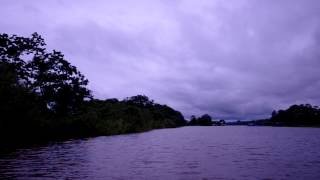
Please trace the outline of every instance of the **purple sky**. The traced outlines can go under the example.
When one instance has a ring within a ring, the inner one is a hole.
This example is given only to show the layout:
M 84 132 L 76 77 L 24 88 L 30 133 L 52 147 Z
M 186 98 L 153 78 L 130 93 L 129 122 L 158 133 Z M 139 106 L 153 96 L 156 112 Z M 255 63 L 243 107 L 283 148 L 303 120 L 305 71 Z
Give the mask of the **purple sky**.
M 1 0 L 0 9 L 0 32 L 28 36 L 34 32 L 38 32 L 45 38 L 49 48 L 62 51 L 70 62 L 78 67 L 90 81 L 89 87 L 97 98 L 120 98 L 141 94 L 145 94 L 157 102 L 168 105 L 182 112 L 188 118 L 191 114 L 200 115 L 207 112 L 215 118 L 234 119 L 244 119 L 268 117 L 273 109 L 284 108 L 295 103 L 310 103 L 316 105 L 320 105 L 320 0 L 154 0 L 32 0 Z

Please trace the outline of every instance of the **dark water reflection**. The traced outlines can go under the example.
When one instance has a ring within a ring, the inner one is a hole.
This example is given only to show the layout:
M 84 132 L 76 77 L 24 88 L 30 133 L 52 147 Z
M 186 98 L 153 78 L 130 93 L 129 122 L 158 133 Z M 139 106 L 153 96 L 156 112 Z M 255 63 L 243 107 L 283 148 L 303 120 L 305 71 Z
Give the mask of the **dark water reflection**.
M 106 179 L 178 179 L 184 180 L 189 179 L 320 179 L 320 128 L 286 128 L 264 127 L 184 127 L 185 128 L 155 130 L 145 133 L 105 137 L 100 137 L 81 140 L 74 140 L 45 146 L 19 150 L 12 153 L 0 156 L 0 178 L 5 179 Z

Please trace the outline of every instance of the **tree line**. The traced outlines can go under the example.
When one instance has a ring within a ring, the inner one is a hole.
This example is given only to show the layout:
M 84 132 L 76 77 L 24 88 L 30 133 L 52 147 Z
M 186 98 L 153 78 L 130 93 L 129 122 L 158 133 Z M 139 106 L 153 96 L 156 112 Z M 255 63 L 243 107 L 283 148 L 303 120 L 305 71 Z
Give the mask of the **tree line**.
M 22 141 L 38 139 L 50 139 L 71 137 L 119 134 L 124 133 L 140 132 L 156 128 L 178 127 L 187 124 L 181 113 L 168 106 L 155 103 L 146 96 L 140 95 L 127 98 L 123 100 L 113 99 L 102 100 L 94 99 L 90 91 L 87 87 L 88 81 L 82 73 L 74 66 L 69 63 L 61 52 L 55 50 L 48 52 L 45 47 L 46 45 L 44 40 L 39 34 L 35 33 L 28 37 L 23 37 L 15 35 L 0 34 L 0 139 L 4 142 L 11 143 L 15 141 Z
M 203 115 L 199 117 L 195 117 L 197 116 L 193 115 L 190 117 L 190 121 L 186 124 L 189 126 L 214 126 L 212 125 L 217 126 L 222 126 L 226 124 L 225 120 L 214 121 L 210 115 L 206 114 Z
M 298 105 L 293 105 L 288 108 L 284 110 L 273 111 L 271 115 L 270 122 L 272 125 L 291 126 L 320 126 L 320 108 L 317 106 L 313 106 L 309 104 L 302 104 Z
M 301 104 L 299 105 L 292 105 L 288 108 L 283 110 L 284 109 L 276 110 L 272 111 L 271 116 L 270 118 L 256 120 L 246 121 L 242 121 L 228 122 L 227 125 L 247 125 L 252 126 L 250 125 L 257 126 L 290 126 L 295 127 L 299 126 L 312 127 L 320 127 L 320 108 L 317 106 L 313 106 L 309 104 Z
M 167 128 L 178 127 L 186 125 L 197 126 L 225 125 L 225 120 L 213 121 L 210 115 L 206 114 L 199 117 L 191 116 L 190 121 L 186 121 L 181 113 L 166 105 L 158 104 L 144 95 L 138 95 L 121 100 L 115 99 L 100 100 L 93 98 L 91 91 L 87 87 L 89 82 L 81 72 L 67 61 L 62 53 L 55 50 L 48 52 L 45 47 L 45 41 L 39 34 L 35 33 L 28 37 L 23 37 L 15 35 L 0 34 L 0 141 L 8 143 L 35 140 L 44 140 L 60 138 L 81 137 L 139 132 L 145 131 L 157 128 Z M 245 124 L 285 126 L 320 126 L 320 108 L 309 104 L 294 105 L 285 110 L 274 111 L 270 119 L 246 122 Z M 240 122 L 235 124 L 244 124 Z

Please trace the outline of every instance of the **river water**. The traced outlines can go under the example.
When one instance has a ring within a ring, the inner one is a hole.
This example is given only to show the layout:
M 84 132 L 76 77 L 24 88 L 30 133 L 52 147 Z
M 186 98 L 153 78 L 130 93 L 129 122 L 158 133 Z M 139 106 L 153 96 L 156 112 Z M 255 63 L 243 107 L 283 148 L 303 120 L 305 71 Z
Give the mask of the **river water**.
M 0 155 L 0 179 L 71 179 L 113 179 L 117 180 L 126 179 L 151 179 L 179 179 L 183 180 L 206 179 L 307 179 L 320 180 L 320 128 L 257 127 L 234 126 L 227 126 L 223 127 L 189 127 L 155 130 L 143 133 L 73 140 L 17 150 L 13 152 Z

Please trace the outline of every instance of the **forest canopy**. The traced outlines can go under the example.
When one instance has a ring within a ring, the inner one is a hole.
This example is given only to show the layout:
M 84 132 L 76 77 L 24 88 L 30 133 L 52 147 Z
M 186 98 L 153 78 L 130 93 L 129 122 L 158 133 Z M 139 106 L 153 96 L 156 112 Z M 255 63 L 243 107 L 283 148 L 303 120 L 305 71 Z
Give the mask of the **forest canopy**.
M 157 128 L 176 127 L 185 125 L 186 122 L 181 113 L 167 106 L 155 103 L 146 96 L 142 95 L 133 96 L 120 101 L 116 99 L 98 100 L 93 98 L 90 91 L 87 87 L 88 81 L 82 73 L 74 66 L 69 63 L 61 52 L 55 50 L 48 52 L 45 47 L 46 45 L 44 40 L 39 34 L 35 33 L 28 37 L 21 37 L 16 35 L 0 34 L 0 111 L 1 115 L 0 124 L 0 138 L 5 140 L 14 139 L 18 140 L 22 138 L 27 139 L 36 138 L 40 137 L 44 139 L 60 137 L 70 137 L 117 134 L 124 133 L 139 132 Z
M 309 104 L 302 104 L 298 105 L 293 105 L 288 108 L 289 109 L 274 111 L 272 112 L 272 116 L 270 119 L 271 123 L 276 125 L 295 126 L 320 126 L 320 108 L 317 106 L 313 106 Z

